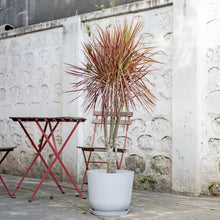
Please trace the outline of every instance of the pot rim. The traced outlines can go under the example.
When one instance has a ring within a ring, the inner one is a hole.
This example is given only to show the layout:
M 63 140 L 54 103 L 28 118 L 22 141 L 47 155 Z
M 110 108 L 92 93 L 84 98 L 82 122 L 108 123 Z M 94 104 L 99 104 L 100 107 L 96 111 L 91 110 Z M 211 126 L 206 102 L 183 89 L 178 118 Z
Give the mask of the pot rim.
M 88 170 L 87 173 L 100 173 L 104 174 L 113 175 L 125 174 L 132 173 L 130 174 L 134 173 L 134 171 L 128 170 L 116 170 L 116 173 L 107 173 L 105 169 L 90 169 L 92 170 Z

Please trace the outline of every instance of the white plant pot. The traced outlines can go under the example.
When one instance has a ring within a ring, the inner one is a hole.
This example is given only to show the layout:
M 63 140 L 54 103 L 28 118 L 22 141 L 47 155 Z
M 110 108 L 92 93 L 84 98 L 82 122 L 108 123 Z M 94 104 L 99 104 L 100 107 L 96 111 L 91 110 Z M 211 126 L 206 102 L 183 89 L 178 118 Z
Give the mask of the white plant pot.
M 127 214 L 130 204 L 131 200 L 134 172 L 126 170 L 118 170 L 113 174 L 106 173 L 106 170 L 88 170 L 87 174 L 88 180 L 88 191 L 89 201 L 91 206 L 91 210 L 93 214 L 103 216 L 119 216 Z

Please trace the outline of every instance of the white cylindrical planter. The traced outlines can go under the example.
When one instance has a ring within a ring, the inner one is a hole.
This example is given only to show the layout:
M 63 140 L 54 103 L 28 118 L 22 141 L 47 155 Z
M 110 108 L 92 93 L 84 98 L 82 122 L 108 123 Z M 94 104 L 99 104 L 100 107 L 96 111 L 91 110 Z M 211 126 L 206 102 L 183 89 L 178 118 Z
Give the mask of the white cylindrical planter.
M 87 174 L 88 180 L 88 195 L 92 213 L 96 215 L 107 216 L 118 216 L 127 214 L 130 204 L 131 200 L 134 172 L 126 170 L 118 170 L 112 174 L 106 173 L 106 170 L 88 170 Z

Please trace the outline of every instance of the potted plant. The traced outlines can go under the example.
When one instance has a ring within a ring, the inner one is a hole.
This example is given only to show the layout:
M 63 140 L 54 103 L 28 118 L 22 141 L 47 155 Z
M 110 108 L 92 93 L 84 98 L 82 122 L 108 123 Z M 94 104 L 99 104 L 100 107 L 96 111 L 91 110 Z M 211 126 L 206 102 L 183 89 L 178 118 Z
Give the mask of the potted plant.
M 117 159 L 116 140 L 117 134 L 122 111 L 129 111 L 131 109 L 135 110 L 137 101 L 147 111 L 151 110 L 155 97 L 148 88 L 149 82 L 146 76 L 155 69 L 151 66 L 156 62 L 153 57 L 152 47 L 146 46 L 143 36 L 138 36 L 143 26 L 143 21 L 133 19 L 130 23 L 125 19 L 121 24 L 118 20 L 112 27 L 103 28 L 97 24 L 97 31 L 92 37 L 90 41 L 83 44 L 84 53 L 86 61 L 80 66 L 68 64 L 66 72 L 77 77 L 77 82 L 72 83 L 73 88 L 70 92 L 82 93 L 85 98 L 83 104 L 86 110 L 94 110 L 99 106 L 102 112 L 105 146 L 107 150 L 107 171 L 93 170 L 89 170 L 87 174 L 88 178 L 88 184 L 89 198 L 93 213 L 100 215 L 119 215 L 127 213 L 131 198 L 133 179 L 133 171 L 116 171 L 116 157 Z M 122 183 L 113 180 L 113 184 L 110 180 L 115 177 L 121 179 L 125 178 Z M 108 131 L 107 127 L 107 117 L 110 111 L 110 127 Z M 111 197 L 117 201 L 110 202 L 104 195 Z M 123 199 L 127 200 L 120 206 L 118 201 Z M 124 191 L 126 184 L 131 192 Z M 93 175 L 98 183 L 93 183 Z M 101 192 L 95 192 L 92 190 L 101 190 Z M 104 183 L 104 189 L 100 189 Z M 102 191 L 107 189 L 107 192 Z

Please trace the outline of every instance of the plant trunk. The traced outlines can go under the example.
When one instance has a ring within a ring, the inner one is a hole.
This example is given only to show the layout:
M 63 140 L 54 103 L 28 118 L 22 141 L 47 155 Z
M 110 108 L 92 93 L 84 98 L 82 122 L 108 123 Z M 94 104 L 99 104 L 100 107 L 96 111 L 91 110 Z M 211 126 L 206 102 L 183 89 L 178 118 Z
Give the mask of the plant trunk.
M 112 147 L 108 147 L 107 150 L 107 173 L 115 173 L 116 171 L 116 165 L 115 156 L 115 152 L 114 152 Z
M 109 143 L 105 142 L 107 151 L 107 173 L 115 173 L 117 168 L 116 164 L 117 158 L 117 154 L 116 139 L 118 132 L 119 125 L 120 119 L 120 117 L 118 116 L 113 115 L 112 114 L 110 123 L 109 138 L 108 142 Z

